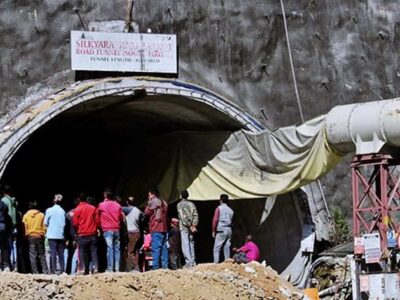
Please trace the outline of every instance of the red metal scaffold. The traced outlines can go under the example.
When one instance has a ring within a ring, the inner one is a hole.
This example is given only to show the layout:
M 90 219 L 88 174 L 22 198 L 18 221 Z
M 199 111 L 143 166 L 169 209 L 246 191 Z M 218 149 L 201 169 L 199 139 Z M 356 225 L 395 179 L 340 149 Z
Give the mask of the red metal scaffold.
M 381 247 L 382 251 L 387 251 L 387 233 L 389 229 L 397 231 L 399 222 L 398 213 L 400 210 L 400 177 L 395 172 L 394 168 L 400 164 L 400 159 L 387 154 L 372 154 L 370 155 L 359 155 L 355 156 L 351 165 L 352 171 L 353 211 L 353 237 L 360 237 L 364 233 L 371 233 L 378 230 L 381 238 Z

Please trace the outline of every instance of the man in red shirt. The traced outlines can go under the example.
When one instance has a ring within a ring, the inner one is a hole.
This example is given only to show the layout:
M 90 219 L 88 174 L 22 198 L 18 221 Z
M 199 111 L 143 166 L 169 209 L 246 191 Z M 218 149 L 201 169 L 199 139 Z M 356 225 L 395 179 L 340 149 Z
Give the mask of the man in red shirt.
M 96 209 L 95 207 L 87 202 L 86 194 L 80 194 L 78 198 L 79 203 L 75 209 L 73 214 L 72 221 L 78 237 L 77 240 L 78 244 L 79 260 L 79 270 L 85 274 L 89 274 L 90 257 L 93 265 L 92 273 L 98 273 L 97 241 L 97 231 L 99 223 L 98 221 Z
M 145 209 L 145 214 L 150 218 L 149 223 L 149 229 L 151 236 L 152 241 L 151 245 L 153 261 L 153 270 L 160 269 L 160 257 L 161 259 L 161 266 L 164 270 L 168 268 L 168 260 L 167 237 L 167 222 L 168 204 L 163 200 L 161 200 L 158 191 L 155 189 L 149 191 L 148 196 L 148 204 Z
M 106 189 L 104 192 L 104 200 L 99 206 L 97 210 L 101 228 L 103 232 L 103 235 L 107 245 L 107 272 L 119 272 L 120 258 L 120 231 L 121 223 L 124 219 L 121 206 L 113 199 L 113 195 L 110 189 Z

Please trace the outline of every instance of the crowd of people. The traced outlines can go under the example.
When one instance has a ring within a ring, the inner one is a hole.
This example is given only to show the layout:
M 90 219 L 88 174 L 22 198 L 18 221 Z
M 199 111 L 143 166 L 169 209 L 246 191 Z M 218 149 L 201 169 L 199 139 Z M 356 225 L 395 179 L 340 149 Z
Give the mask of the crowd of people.
M 2 271 L 17 270 L 17 251 L 16 243 L 18 231 L 23 231 L 23 235 L 28 244 L 30 268 L 32 273 L 43 273 L 58 274 L 66 272 L 73 274 L 94 274 L 100 271 L 113 272 L 126 271 L 137 272 L 149 269 L 167 269 L 189 268 L 196 265 L 195 246 L 195 236 L 198 229 L 199 217 L 196 207 L 189 199 L 189 193 L 185 190 L 181 192 L 180 200 L 177 206 L 177 216 L 169 219 L 167 202 L 161 198 L 159 192 L 155 189 L 148 190 L 148 201 L 143 212 L 136 206 L 134 197 L 130 197 L 125 201 L 106 188 L 103 194 L 104 200 L 97 205 L 95 199 L 82 193 L 74 200 L 74 208 L 66 212 L 63 208 L 63 196 L 59 194 L 54 195 L 53 204 L 44 213 L 39 210 L 36 201 L 29 202 L 27 211 L 22 218 L 23 227 L 17 228 L 17 204 L 9 186 L 4 186 L 0 205 L 0 267 Z M 224 194 L 220 196 L 220 205 L 216 208 L 212 223 L 212 235 L 214 239 L 213 258 L 215 264 L 220 261 L 221 249 L 225 260 L 231 257 L 231 240 L 234 211 L 227 205 L 229 197 Z M 241 247 L 232 249 L 235 253 L 233 260 L 238 263 L 246 263 L 253 260 L 259 260 L 259 250 L 252 240 L 252 235 L 247 235 L 245 244 Z M 102 257 L 106 258 L 101 268 Z

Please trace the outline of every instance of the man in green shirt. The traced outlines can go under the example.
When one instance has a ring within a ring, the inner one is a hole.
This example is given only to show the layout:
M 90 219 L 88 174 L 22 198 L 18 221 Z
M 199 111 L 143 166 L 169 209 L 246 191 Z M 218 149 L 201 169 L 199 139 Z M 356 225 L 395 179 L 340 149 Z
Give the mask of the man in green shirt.
M 17 233 L 16 229 L 17 223 L 17 203 L 14 197 L 12 197 L 12 191 L 10 186 L 6 184 L 3 188 L 3 196 L 0 200 L 6 205 L 8 209 L 8 213 L 11 219 L 13 228 L 9 230 L 10 234 L 8 238 L 9 242 L 9 251 L 12 269 L 15 270 L 17 266 L 17 252 L 16 241 Z
M 13 225 L 14 229 L 16 227 L 17 221 L 17 210 L 16 208 L 17 204 L 15 198 L 11 196 L 11 190 L 10 186 L 5 185 L 3 189 L 3 196 L 1 199 L 1 201 L 5 203 L 8 209 L 8 213 L 11 218 Z

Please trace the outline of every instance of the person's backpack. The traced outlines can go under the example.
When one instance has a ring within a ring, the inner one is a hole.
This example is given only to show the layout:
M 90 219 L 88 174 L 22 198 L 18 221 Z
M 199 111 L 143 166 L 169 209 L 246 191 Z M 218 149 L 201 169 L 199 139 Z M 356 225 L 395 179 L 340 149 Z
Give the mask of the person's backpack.
M 0 232 L 1 232 L 5 231 L 7 226 L 7 222 L 8 210 L 6 204 L 2 201 L 0 199 Z

